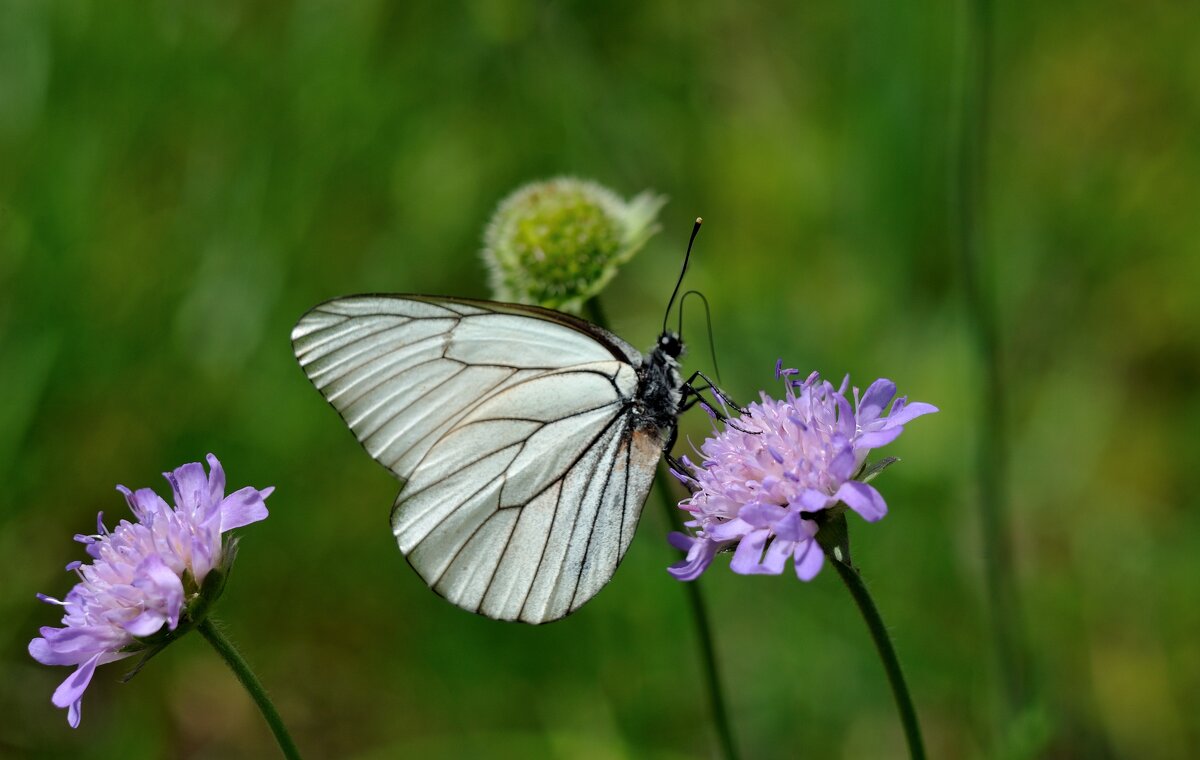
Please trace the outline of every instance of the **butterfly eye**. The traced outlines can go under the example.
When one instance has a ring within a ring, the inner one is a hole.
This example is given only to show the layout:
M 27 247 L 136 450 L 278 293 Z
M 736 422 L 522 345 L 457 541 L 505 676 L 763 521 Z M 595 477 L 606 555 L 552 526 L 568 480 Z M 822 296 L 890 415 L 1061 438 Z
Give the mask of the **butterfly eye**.
M 659 346 L 662 352 L 673 358 L 678 358 L 682 352 L 682 344 L 679 338 L 675 333 L 667 332 L 661 335 L 659 341 Z

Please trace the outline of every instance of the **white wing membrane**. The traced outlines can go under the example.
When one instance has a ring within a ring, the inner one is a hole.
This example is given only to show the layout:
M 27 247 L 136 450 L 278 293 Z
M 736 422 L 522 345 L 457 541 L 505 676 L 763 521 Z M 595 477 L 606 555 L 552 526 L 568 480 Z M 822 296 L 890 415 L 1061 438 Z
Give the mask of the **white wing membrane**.
M 428 584 L 456 605 L 494 618 L 538 623 L 561 618 L 591 598 L 611 577 L 630 542 L 661 451 L 662 440 L 632 426 L 631 406 L 637 396 L 639 353 L 613 336 L 572 324 L 562 317 L 505 305 L 392 295 L 342 298 L 316 307 L 299 321 L 292 336 L 297 357 L 308 376 L 340 414 L 369 453 L 405 482 L 393 510 L 393 529 L 401 549 Z

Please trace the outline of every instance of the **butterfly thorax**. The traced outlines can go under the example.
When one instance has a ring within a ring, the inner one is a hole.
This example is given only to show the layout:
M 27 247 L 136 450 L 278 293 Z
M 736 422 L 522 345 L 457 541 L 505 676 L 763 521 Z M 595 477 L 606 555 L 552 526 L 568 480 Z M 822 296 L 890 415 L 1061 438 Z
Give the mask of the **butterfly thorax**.
M 678 357 L 683 353 L 683 346 L 678 336 L 671 332 L 664 332 L 653 350 L 646 355 L 639 370 L 640 390 L 635 413 L 635 424 L 643 430 L 655 430 L 664 442 L 670 439 L 675 426 L 681 397 L 682 380 L 679 369 Z

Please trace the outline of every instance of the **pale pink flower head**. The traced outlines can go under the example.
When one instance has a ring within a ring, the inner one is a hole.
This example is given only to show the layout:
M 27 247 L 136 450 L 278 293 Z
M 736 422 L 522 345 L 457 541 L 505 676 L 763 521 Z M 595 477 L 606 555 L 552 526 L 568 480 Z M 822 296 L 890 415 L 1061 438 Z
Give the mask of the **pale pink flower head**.
M 685 524 L 692 533 L 671 533 L 670 542 L 688 555 L 668 570 L 679 580 L 693 580 L 702 574 L 721 550 L 734 549 L 730 569 L 741 574 L 780 574 L 790 561 L 800 579 L 809 581 L 821 570 L 825 554 L 816 540 L 819 513 L 842 504 L 872 523 L 883 518 L 888 508 L 881 494 L 863 480 L 868 452 L 896 439 L 910 420 L 938 410 L 927 403 L 910 403 L 902 396 L 884 413 L 896 392 L 896 385 L 887 379 L 876 379 L 861 396 L 857 387 L 853 389 L 853 406 L 847 396 L 848 376 L 838 389 L 814 373 L 802 381 L 793 379 L 798 373 L 777 363 L 775 375 L 785 381 L 785 398 L 777 400 L 761 393 L 761 399 L 704 441 L 700 449 L 702 462 L 698 467 L 683 456 L 686 472 L 674 472 L 693 492 L 679 506 L 692 516 Z
M 98 517 L 96 535 L 75 535 L 75 540 L 85 545 L 91 562 L 72 561 L 67 567 L 81 578 L 62 601 L 40 594 L 39 599 L 64 608 L 63 628 L 43 627 L 28 647 L 30 654 L 41 664 L 78 666 L 54 693 L 52 703 L 68 710 L 68 724 L 78 727 L 82 697 L 98 665 L 124 658 L 148 648 L 147 637 L 177 630 L 190 605 L 199 599 L 206 577 L 227 563 L 230 545 L 221 539 L 225 532 L 266 518 L 265 500 L 273 490 L 246 487 L 226 497 L 224 471 L 214 455 L 207 455 L 210 471 L 206 474 L 201 463 L 188 463 L 164 475 L 172 487 L 176 507 L 172 507 L 150 489 L 131 490 L 118 485 L 137 521 L 122 520 L 110 532 L 103 523 L 103 513 Z

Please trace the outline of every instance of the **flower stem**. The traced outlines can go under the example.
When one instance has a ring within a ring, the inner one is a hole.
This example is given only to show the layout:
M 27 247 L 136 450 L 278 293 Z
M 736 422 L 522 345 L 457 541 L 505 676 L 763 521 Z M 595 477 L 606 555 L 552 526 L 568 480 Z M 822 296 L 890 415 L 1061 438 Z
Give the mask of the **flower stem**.
M 258 706 L 275 737 L 282 753 L 289 760 L 299 760 L 300 755 L 278 712 L 261 684 L 245 660 L 231 642 L 223 636 L 214 624 L 211 617 L 207 617 L 197 626 L 197 630 L 212 646 L 227 664 Z
M 713 722 L 725 760 L 736 760 L 737 756 L 731 728 L 726 709 L 717 665 L 714 645 L 705 604 L 696 580 L 683 583 L 690 608 L 700 650 L 701 664 L 709 694 Z M 676 500 L 672 496 L 666 474 L 660 471 L 655 479 L 655 483 L 670 526 L 680 527 Z M 591 298 L 584 305 L 584 310 L 589 319 L 597 325 L 607 330 L 608 324 L 598 298 Z
M 983 376 L 975 406 L 978 414 L 975 469 L 978 487 L 984 577 L 990 618 L 1009 720 L 1023 708 L 1028 698 L 1028 652 L 1022 629 L 1019 597 L 1015 579 L 1008 497 L 1007 397 L 1003 374 L 999 331 L 993 291 L 989 284 L 983 215 L 986 209 L 988 117 L 993 51 L 991 28 L 992 0 L 966 0 L 965 39 L 961 46 L 962 72 L 956 190 L 953 210 L 968 326 Z
M 925 756 L 920 730 L 914 706 L 903 676 L 899 661 L 881 617 L 858 571 L 851 565 L 830 554 L 829 559 L 847 587 L 857 604 L 870 632 L 887 674 L 907 740 L 910 756 L 914 760 L 923 760 Z
M 609 331 L 607 319 L 598 298 L 592 298 L 585 302 L 584 308 L 587 318 L 597 325 Z
M 712 718 L 722 750 L 722 756 L 728 760 L 736 760 L 737 756 L 732 732 L 725 705 L 708 616 L 705 604 L 697 580 L 682 583 L 690 606 L 699 644 L 701 663 L 709 693 Z M 660 472 L 656 478 L 656 485 L 670 525 L 679 526 L 678 511 L 664 473 Z

